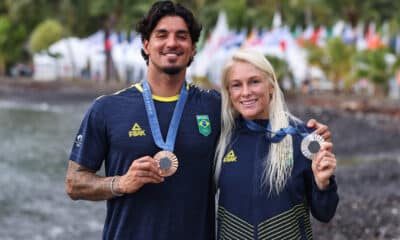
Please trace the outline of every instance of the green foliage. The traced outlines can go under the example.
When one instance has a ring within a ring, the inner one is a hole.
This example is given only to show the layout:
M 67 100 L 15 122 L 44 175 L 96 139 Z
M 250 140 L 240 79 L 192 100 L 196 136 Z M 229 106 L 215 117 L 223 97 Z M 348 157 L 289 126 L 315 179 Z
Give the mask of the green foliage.
M 288 62 L 283 59 L 275 56 L 269 55 L 264 56 L 266 57 L 273 67 L 277 80 L 279 83 L 283 91 L 287 90 L 289 90 L 284 88 L 285 82 L 284 84 L 285 79 L 290 81 L 290 86 L 295 86 L 294 77 L 293 79 L 293 74 L 289 68 Z
M 340 82 L 345 80 L 351 73 L 352 67 L 352 63 L 351 59 L 355 52 L 356 52 L 354 46 L 350 45 L 346 45 L 340 38 L 332 38 L 327 41 L 327 45 L 323 48 L 316 46 L 311 43 L 307 43 L 306 47 L 309 53 L 308 58 L 311 65 L 315 65 L 321 68 L 327 75 L 329 79 L 333 82 L 335 90 L 338 90 Z
M 341 17 L 349 21 L 354 25 L 361 21 L 367 22 L 372 21 L 380 23 L 393 18 L 398 18 L 398 10 L 400 7 L 400 1 L 384 0 L 346 0 L 346 2 L 334 0 L 335 1 L 323 1 L 323 4 L 333 10 L 331 12 L 336 14 L 330 16 L 336 19 L 339 17 Z
M 339 68 L 338 70 L 348 72 L 350 69 L 350 59 L 351 57 L 355 52 L 354 46 L 345 44 L 340 38 L 332 38 L 327 41 L 326 50 L 327 55 L 328 59 L 328 62 Z
M 25 39 L 27 35 L 25 28 L 21 25 L 13 22 L 6 16 L 0 16 L 0 58 L 2 58 L 5 63 L 16 61 L 21 53 L 23 49 L 23 44 Z
M 292 74 L 286 61 L 285 60 L 275 56 L 269 55 L 264 56 L 266 57 L 273 67 L 274 69 L 274 71 L 278 81 L 280 81 L 286 76 L 292 76 Z
M 156 0 L 50 0 L 0 0 L 0 14 L 3 18 L 0 29 L 0 54 L 8 62 L 23 58 L 23 47 L 32 35 L 31 31 L 46 19 L 53 19 L 59 22 L 64 27 L 63 32 L 74 36 L 85 37 L 101 29 L 130 31 Z M 191 9 L 202 24 L 206 32 L 214 27 L 219 13 L 222 9 L 226 12 L 230 27 L 235 29 L 270 28 L 274 12 L 281 11 L 283 23 L 290 25 L 291 30 L 297 26 L 304 26 L 310 21 L 316 26 L 321 24 L 331 25 L 340 18 L 355 24 L 361 21 L 365 22 L 373 20 L 379 25 L 389 19 L 391 33 L 399 31 L 400 19 L 398 12 L 400 8 L 400 1 L 386 0 L 346 0 L 345 2 L 337 0 L 289 0 L 285 1 L 269 0 L 174 0 Z M 328 54 L 331 50 L 316 49 L 315 57 L 310 53 L 310 60 L 315 62 L 327 63 L 331 61 L 338 62 L 336 58 Z M 348 56 L 345 52 L 338 52 L 337 55 Z M 344 46 L 338 46 L 340 50 Z
M 0 1 L 0 14 L 3 14 L 7 12 L 6 5 L 5 6 L 5 1 Z
M 47 49 L 50 45 L 59 40 L 63 37 L 63 28 L 61 24 L 57 21 L 48 19 L 50 20 L 46 20 L 37 26 L 37 27 L 33 32 L 29 43 L 29 47 L 32 52 L 38 52 Z
M 382 88 L 386 92 L 388 87 L 388 83 L 389 79 L 395 75 L 396 71 L 398 71 L 400 66 L 400 61 L 397 57 L 394 63 L 389 63 L 386 59 L 389 54 L 389 50 L 386 48 L 382 48 L 374 50 L 365 50 L 357 53 L 354 58 L 354 74 L 357 79 L 366 78 L 370 81 L 377 86 Z
M 130 5 L 124 7 L 124 14 L 122 15 L 117 28 L 125 30 L 132 29 L 133 29 L 138 21 L 146 14 L 149 9 L 151 5 L 151 1 L 142 1 L 134 4 L 130 4 Z
M 43 21 L 43 19 L 62 16 L 59 11 L 57 5 L 59 1 L 39 0 L 3 0 L 7 9 L 7 13 L 9 17 L 13 22 L 17 22 L 23 25 L 27 29 L 34 29 L 39 22 Z
M 265 9 L 261 7 L 251 7 L 244 13 L 243 17 L 242 24 L 237 26 L 236 28 L 239 29 L 243 27 L 249 30 L 253 28 L 257 28 L 260 29 L 264 28 L 271 26 L 271 25 L 273 14 L 266 14 Z
M 5 34 L 9 31 L 11 31 L 11 23 L 7 17 L 3 16 L 1 16 L 0 19 L 0 46 L 2 46 L 6 43 L 7 39 L 7 34 Z
M 57 19 L 64 26 L 64 30 L 67 35 L 72 35 L 80 37 L 86 37 L 89 33 L 94 32 L 98 30 L 96 19 L 92 18 L 88 13 L 89 9 L 88 5 L 88 1 L 68 0 L 62 0 L 58 6 L 59 10 L 62 14 L 56 18 L 56 17 L 52 16 L 53 19 Z
M 228 21 L 229 25 L 233 27 L 234 28 L 239 28 L 243 25 L 245 13 L 246 13 L 246 0 L 238 0 L 234 1 L 228 0 L 221 0 L 220 3 L 220 9 L 224 9 L 227 13 Z
M 215 6 L 216 4 L 205 5 L 204 7 L 199 13 L 198 18 L 199 16 L 199 20 L 203 26 L 206 32 L 207 31 L 211 30 L 214 27 L 218 17 L 219 11 L 219 9 Z
M 320 66 L 323 64 L 327 63 L 328 59 L 327 60 L 323 48 L 316 45 L 310 41 L 306 41 L 304 44 L 305 49 L 307 49 L 308 56 L 307 54 L 309 64 L 313 65 Z

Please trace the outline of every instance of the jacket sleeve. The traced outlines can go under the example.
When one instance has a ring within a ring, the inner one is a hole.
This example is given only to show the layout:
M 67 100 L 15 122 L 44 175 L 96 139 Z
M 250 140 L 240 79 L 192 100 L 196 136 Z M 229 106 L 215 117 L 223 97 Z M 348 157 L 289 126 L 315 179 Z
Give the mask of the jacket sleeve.
M 328 222 L 332 219 L 335 214 L 337 206 L 339 201 L 339 197 L 337 191 L 337 186 L 334 175 L 330 179 L 329 186 L 323 190 L 319 189 L 314 179 L 313 173 L 311 167 L 311 161 L 305 158 L 301 152 L 300 147 L 302 138 L 298 137 L 294 137 L 294 142 L 297 154 L 296 160 L 302 163 L 301 165 L 303 166 L 305 171 L 303 177 L 304 177 L 305 193 L 308 205 L 310 209 L 312 215 L 318 220 L 322 222 Z M 306 132 L 310 133 L 315 129 L 308 129 L 304 123 L 299 123 L 295 126 L 302 132 Z
M 312 215 L 318 220 L 322 222 L 328 222 L 332 219 L 335 214 L 337 206 L 339 201 L 339 197 L 337 191 L 337 186 L 334 175 L 330 178 L 330 182 L 327 188 L 323 190 L 319 189 L 315 181 L 313 176 L 312 171 L 310 171 L 311 175 L 309 177 L 308 182 L 311 182 L 311 186 L 309 186 L 307 195 Z

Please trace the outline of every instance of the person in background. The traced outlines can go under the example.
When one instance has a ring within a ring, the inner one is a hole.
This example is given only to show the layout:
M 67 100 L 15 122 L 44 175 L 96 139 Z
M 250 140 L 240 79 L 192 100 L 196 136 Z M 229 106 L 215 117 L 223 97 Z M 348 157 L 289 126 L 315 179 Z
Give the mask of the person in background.
M 284 97 L 281 91 L 271 65 L 262 54 L 250 50 L 242 49 L 233 54 L 232 58 L 228 60 L 224 69 L 221 87 L 222 101 L 222 125 L 220 138 L 216 153 L 217 165 L 215 175 L 219 195 L 217 221 L 217 239 L 312 239 L 312 231 L 310 223 L 309 212 L 317 219 L 326 223 L 334 216 L 338 203 L 337 185 L 333 174 L 336 168 L 336 159 L 332 151 L 332 143 L 328 142 L 322 143 L 319 151 L 310 162 L 302 153 L 301 143 L 303 138 L 302 134 L 312 132 L 300 120 L 290 114 L 285 104 Z
M 103 232 L 103 239 L 191 239 L 195 240 L 214 239 L 215 207 L 214 202 L 213 175 L 214 154 L 220 131 L 221 98 L 217 90 L 205 91 L 185 82 L 186 69 L 192 61 L 195 54 L 195 45 L 199 38 L 201 27 L 189 10 L 179 4 L 168 1 L 161 1 L 153 4 L 150 10 L 137 25 L 137 31 L 141 34 L 143 46 L 142 54 L 148 66 L 146 80 L 113 94 L 96 99 L 84 117 L 73 145 L 66 177 L 66 191 L 73 200 L 82 199 L 96 201 L 107 200 L 107 212 Z M 330 138 L 329 128 L 313 120 L 308 123 L 316 128 Z M 105 177 L 96 174 L 104 163 Z

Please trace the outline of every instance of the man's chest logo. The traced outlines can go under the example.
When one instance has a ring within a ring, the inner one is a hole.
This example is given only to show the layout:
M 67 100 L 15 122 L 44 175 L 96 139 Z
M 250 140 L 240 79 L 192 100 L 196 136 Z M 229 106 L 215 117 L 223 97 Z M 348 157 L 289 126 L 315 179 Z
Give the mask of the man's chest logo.
M 135 123 L 132 128 L 129 132 L 129 137 L 133 137 L 144 136 L 146 135 L 144 130 L 140 127 L 138 123 Z

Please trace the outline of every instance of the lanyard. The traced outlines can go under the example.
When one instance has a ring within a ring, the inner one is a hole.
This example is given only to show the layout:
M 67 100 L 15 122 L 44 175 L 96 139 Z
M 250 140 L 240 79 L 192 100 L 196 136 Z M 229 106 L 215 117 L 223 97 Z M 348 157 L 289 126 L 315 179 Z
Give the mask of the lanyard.
M 270 139 L 271 142 L 276 143 L 280 142 L 287 134 L 294 135 L 298 134 L 302 136 L 303 138 L 307 136 L 309 134 L 307 133 L 302 133 L 297 129 L 291 126 L 290 126 L 286 128 L 282 128 L 276 132 L 273 132 L 271 129 L 270 123 L 265 127 L 261 126 L 256 123 L 252 121 L 246 120 L 244 120 L 246 125 L 249 129 L 253 131 L 266 133 L 266 137 Z M 272 137 L 270 135 L 274 134 Z
M 167 136 L 166 141 L 164 141 L 161 133 L 156 111 L 150 87 L 146 79 L 143 83 L 143 97 L 147 114 L 149 121 L 150 126 L 155 144 L 162 149 L 173 152 L 177 133 L 178 128 L 181 118 L 186 101 L 188 96 L 188 91 L 187 91 L 185 82 L 183 83 L 178 100 L 175 107 L 171 121 L 169 127 Z

